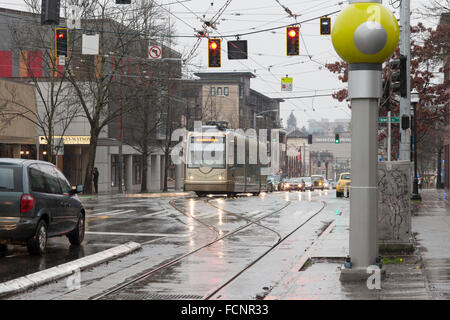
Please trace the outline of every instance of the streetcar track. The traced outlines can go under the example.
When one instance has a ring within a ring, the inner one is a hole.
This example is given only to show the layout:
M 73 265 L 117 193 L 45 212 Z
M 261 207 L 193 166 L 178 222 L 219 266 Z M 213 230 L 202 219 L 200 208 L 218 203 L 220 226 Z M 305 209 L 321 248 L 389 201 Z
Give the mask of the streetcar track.
M 213 231 L 216 235 L 214 239 L 208 243 L 184 254 L 164 264 L 122 284 L 103 293 L 89 298 L 92 300 L 98 300 L 104 298 L 120 291 L 134 284 L 151 276 L 157 272 L 175 265 L 185 258 L 194 254 L 205 248 L 209 247 L 222 240 L 236 234 L 241 231 L 253 225 L 257 225 L 270 231 L 277 234 L 278 240 L 270 248 L 217 288 L 209 292 L 202 297 L 203 300 L 208 300 L 211 298 L 250 268 L 277 247 L 302 227 L 323 210 L 326 206 L 326 202 L 322 200 L 318 200 L 323 204 L 320 209 L 309 217 L 285 236 L 283 238 L 280 233 L 275 230 L 261 224 L 258 222 L 264 219 L 283 210 L 291 204 L 290 200 L 286 200 L 286 205 L 274 211 L 272 211 L 254 220 L 243 216 L 239 214 L 216 206 L 210 203 L 211 199 L 187 198 L 188 204 L 192 201 L 198 202 L 202 201 L 212 207 L 222 211 L 227 214 L 240 218 L 248 222 L 220 237 L 221 231 L 215 227 L 188 213 L 189 209 L 185 209 L 178 207 L 175 203 L 177 199 L 169 201 L 169 204 L 179 212 L 203 225 Z
M 172 260 L 135 278 L 101 294 L 91 297 L 90 300 L 99 300 L 105 297 L 115 293 L 133 284 L 145 279 L 149 277 L 155 273 L 161 270 L 172 266 L 176 264 L 180 261 L 187 257 L 192 255 L 197 252 L 218 242 L 247 228 L 256 223 L 254 222 L 250 222 L 245 225 L 239 227 L 220 237 L 217 237 L 212 241 L 206 244 L 184 254 L 179 257 Z M 193 218 L 198 222 L 208 227 L 208 225 L 199 219 L 195 218 L 190 214 L 185 214 L 187 213 L 173 203 L 178 200 L 172 200 L 168 203 L 178 211 L 187 216 Z M 283 210 L 290 205 L 290 200 L 286 205 L 275 211 L 269 213 L 257 219 L 256 222 L 259 221 L 271 215 Z M 218 229 L 210 225 L 209 226 L 216 230 Z M 195 198 L 187 199 L 188 200 L 192 200 Z M 221 232 L 217 231 L 219 234 Z
M 201 300 L 208 300 L 216 294 L 223 289 L 250 268 L 264 257 L 277 247 L 292 235 L 296 232 L 303 226 L 318 214 L 323 211 L 326 206 L 326 202 L 322 200 L 318 200 L 324 205 L 319 210 L 308 218 L 308 219 L 298 226 L 284 237 L 282 238 L 275 244 L 265 252 L 256 259 L 254 260 L 231 278 L 225 282 L 220 286 L 213 291 L 206 294 Z

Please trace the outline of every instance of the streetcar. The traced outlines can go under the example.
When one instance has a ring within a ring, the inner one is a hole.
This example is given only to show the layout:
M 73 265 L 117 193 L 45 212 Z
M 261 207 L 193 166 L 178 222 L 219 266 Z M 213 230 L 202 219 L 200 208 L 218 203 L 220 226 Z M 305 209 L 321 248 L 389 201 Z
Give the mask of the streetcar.
M 267 165 L 261 164 L 259 153 L 267 151 L 267 145 L 261 143 L 255 138 L 246 136 L 239 132 L 229 129 L 222 123 L 207 123 L 200 132 L 189 132 L 187 137 L 185 167 L 185 191 L 194 191 L 200 198 L 209 194 L 225 194 L 232 197 L 240 193 L 250 193 L 257 196 L 262 192 L 267 192 Z

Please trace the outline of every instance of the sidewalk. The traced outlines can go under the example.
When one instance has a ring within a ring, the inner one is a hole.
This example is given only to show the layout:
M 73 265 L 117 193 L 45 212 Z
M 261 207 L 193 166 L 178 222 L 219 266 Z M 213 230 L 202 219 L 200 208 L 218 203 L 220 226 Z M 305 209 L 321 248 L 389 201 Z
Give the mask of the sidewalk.
M 308 252 L 309 259 L 304 264 L 301 260 L 280 282 L 265 299 L 291 300 L 296 299 L 320 300 L 333 299 L 341 300 L 420 299 L 450 299 L 450 194 L 442 191 L 421 189 L 422 202 L 413 204 L 412 230 L 415 240 L 416 252 L 411 255 L 382 256 L 387 275 L 381 282 L 381 289 L 369 289 L 366 282 L 341 283 L 339 279 L 340 269 L 349 250 L 349 206 L 342 214 L 337 216 L 334 228 L 323 234 Z

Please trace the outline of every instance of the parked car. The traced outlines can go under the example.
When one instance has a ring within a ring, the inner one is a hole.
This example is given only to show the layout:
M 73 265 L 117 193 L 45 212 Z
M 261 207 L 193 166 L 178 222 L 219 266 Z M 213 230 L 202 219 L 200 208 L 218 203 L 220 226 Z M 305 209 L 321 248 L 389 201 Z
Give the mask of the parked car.
M 0 158 L 0 250 L 5 251 L 7 243 L 26 245 L 30 254 L 42 255 L 45 251 L 48 237 L 67 236 L 71 245 L 80 245 L 84 239 L 85 231 L 85 210 L 76 193 L 82 192 L 83 186 L 72 187 L 64 175 L 52 163 L 34 160 Z
M 319 189 L 323 191 L 324 189 L 324 180 L 325 180 L 323 176 L 317 175 L 311 175 L 312 183 L 313 190 Z
M 344 195 L 345 189 L 346 188 L 350 186 L 351 180 L 351 173 L 341 173 L 339 177 L 338 182 L 336 186 L 336 197 L 341 197 Z

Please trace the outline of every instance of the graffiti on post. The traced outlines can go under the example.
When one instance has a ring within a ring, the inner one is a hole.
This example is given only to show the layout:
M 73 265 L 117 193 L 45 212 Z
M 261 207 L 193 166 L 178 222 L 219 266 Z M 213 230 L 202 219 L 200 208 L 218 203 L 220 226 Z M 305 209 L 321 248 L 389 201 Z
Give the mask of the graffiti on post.
M 409 241 L 410 235 L 410 226 L 411 222 L 410 215 L 410 166 L 406 165 L 400 166 L 389 164 L 379 164 L 378 175 L 378 194 L 379 198 L 378 225 L 379 240 L 386 241 L 394 241 L 405 242 Z

